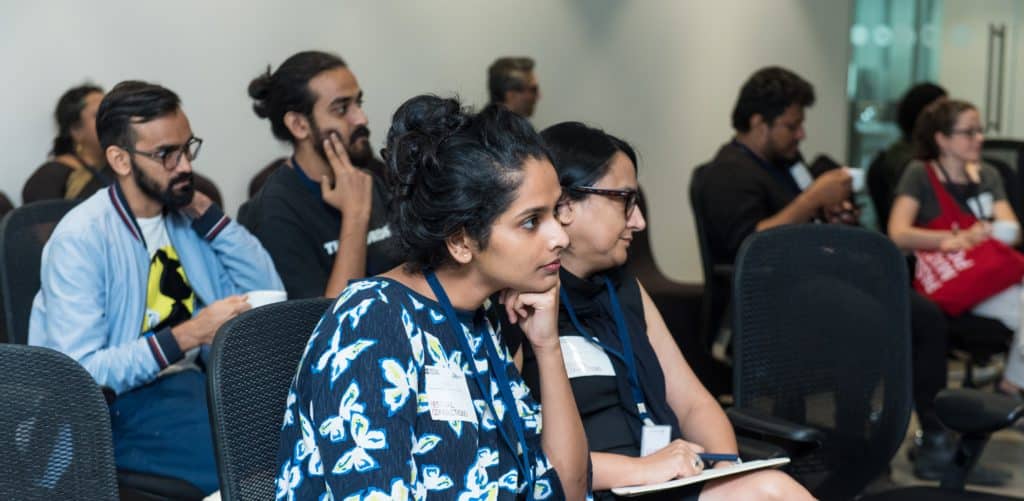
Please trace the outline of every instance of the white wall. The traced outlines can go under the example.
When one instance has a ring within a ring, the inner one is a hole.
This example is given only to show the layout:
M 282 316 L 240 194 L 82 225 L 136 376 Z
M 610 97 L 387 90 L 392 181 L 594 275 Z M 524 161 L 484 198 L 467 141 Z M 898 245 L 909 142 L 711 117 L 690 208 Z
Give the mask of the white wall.
M 376 148 L 385 134 L 392 111 L 405 99 L 421 92 L 456 93 L 476 105 L 485 101 L 485 68 L 496 55 L 533 55 L 543 95 L 534 123 L 540 128 L 568 119 L 588 121 L 634 142 L 641 154 L 641 181 L 650 195 L 655 249 L 662 269 L 676 278 L 698 281 L 702 278 L 686 188 L 692 167 L 709 158 L 730 135 L 729 113 L 741 82 L 758 67 L 770 64 L 788 65 L 816 85 L 818 104 L 809 112 L 806 154 L 824 152 L 843 159 L 846 149 L 845 85 L 851 0 L 642 0 L 407 1 L 269 0 L 180 0 L 164 4 L 123 0 L 21 2 L 0 0 L 0 60 L 5 68 L 0 105 L 7 119 L 0 122 L 0 136 L 8 156 L 0 186 L 17 203 L 24 180 L 45 157 L 53 132 L 51 110 L 63 90 L 88 78 L 108 88 L 124 78 L 139 78 L 159 82 L 180 93 L 196 134 L 207 140 L 196 168 L 218 182 L 231 212 L 242 202 L 250 175 L 271 158 L 288 151 L 270 135 L 269 125 L 252 114 L 245 90 L 248 81 L 269 64 L 276 65 L 297 50 L 316 48 L 337 52 L 349 62 L 367 95 L 366 107 Z

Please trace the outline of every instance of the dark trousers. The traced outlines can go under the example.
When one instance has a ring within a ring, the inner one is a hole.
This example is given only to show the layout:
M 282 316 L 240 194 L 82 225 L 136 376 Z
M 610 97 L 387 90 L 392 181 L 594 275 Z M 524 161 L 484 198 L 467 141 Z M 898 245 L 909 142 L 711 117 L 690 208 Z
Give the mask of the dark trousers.
M 914 290 L 910 290 L 913 395 L 921 429 L 926 432 L 939 431 L 945 429 L 935 413 L 934 400 L 938 392 L 946 386 L 947 376 L 947 336 L 948 328 L 945 316 L 935 304 Z
M 219 489 L 206 396 L 206 375 L 196 370 L 188 370 L 160 378 L 151 383 L 119 395 L 110 408 L 114 442 L 115 460 L 118 468 L 138 472 L 186 480 L 207 494 Z

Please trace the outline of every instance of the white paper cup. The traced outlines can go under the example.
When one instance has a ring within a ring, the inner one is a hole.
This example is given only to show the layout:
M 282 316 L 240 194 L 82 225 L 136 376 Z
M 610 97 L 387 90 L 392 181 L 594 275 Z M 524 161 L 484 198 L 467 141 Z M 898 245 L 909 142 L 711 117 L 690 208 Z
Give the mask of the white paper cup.
M 852 182 L 852 188 L 853 192 L 860 192 L 864 190 L 865 186 L 865 172 L 863 169 L 850 167 L 846 167 L 845 169 L 847 173 L 851 176 Z
M 998 220 L 991 223 L 992 237 L 1008 245 L 1012 244 L 1017 238 L 1020 232 L 1020 225 L 1016 222 L 1012 221 Z
M 257 308 L 265 305 L 284 301 L 287 299 L 287 295 L 285 291 L 271 290 L 257 290 L 246 293 L 248 302 L 252 308 Z

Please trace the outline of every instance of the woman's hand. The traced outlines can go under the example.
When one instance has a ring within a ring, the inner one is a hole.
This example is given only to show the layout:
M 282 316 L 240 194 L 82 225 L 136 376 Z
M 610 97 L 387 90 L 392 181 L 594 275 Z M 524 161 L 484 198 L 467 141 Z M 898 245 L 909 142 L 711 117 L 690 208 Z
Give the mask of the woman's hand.
M 644 481 L 643 485 L 647 485 L 700 474 L 705 468 L 703 461 L 699 459 L 698 453 L 704 452 L 704 448 L 699 445 L 682 440 L 676 439 L 660 450 L 650 455 L 639 458 L 644 474 Z
M 946 252 L 955 252 L 969 249 L 979 244 L 989 238 L 991 234 L 991 225 L 983 221 L 979 221 L 966 230 L 958 232 L 940 242 L 940 250 Z
M 536 293 L 523 293 L 509 289 L 502 291 L 499 299 L 505 307 L 510 323 L 518 324 L 536 353 L 559 345 L 557 321 L 558 313 L 559 284 L 557 283 L 547 291 Z

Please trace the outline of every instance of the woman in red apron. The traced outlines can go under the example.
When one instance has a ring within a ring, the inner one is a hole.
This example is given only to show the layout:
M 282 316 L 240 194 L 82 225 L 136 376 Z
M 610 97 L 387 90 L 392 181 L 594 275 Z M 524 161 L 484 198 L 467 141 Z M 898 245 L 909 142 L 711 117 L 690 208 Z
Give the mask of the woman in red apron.
M 928 106 L 918 119 L 914 133 L 919 159 L 910 163 L 898 185 L 888 225 L 890 237 L 902 249 L 915 252 L 919 260 L 915 274 L 915 287 L 938 303 L 948 313 L 955 316 L 965 311 L 999 320 L 1017 333 L 1008 355 L 1006 371 L 999 387 L 1002 392 L 1015 393 L 1024 387 L 1024 352 L 1020 343 L 1021 278 L 1024 274 L 1024 258 L 1008 247 L 1020 244 L 1020 225 L 1009 203 L 998 171 L 981 161 L 984 128 L 978 111 L 971 103 L 955 100 L 943 100 Z

